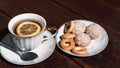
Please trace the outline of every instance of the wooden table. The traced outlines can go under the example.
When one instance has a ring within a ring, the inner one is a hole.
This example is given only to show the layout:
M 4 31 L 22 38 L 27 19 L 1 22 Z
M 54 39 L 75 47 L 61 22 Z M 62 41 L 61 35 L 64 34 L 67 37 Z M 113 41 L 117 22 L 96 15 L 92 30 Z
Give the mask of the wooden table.
M 81 58 L 83 57 L 77 57 L 71 56 L 63 52 L 57 47 L 56 48 L 54 52 L 49 58 L 44 61 L 37 64 L 32 65 L 28 66 L 20 66 L 12 64 L 8 62 L 1 56 L 0 57 L 0 68 L 120 68 L 120 27 L 120 0 L 45 0 L 47 1 L 43 0 L 0 0 L 0 40 L 7 32 L 8 34 L 7 25 L 8 23 L 11 18 L 19 14 L 24 13 L 29 13 L 27 12 L 35 13 L 39 14 L 44 17 L 47 21 L 48 26 L 55 26 L 59 27 L 64 23 L 67 21 L 77 19 L 85 19 L 93 21 L 99 24 L 105 28 L 109 35 L 109 43 L 106 49 L 100 53 L 96 55 L 89 57 Z

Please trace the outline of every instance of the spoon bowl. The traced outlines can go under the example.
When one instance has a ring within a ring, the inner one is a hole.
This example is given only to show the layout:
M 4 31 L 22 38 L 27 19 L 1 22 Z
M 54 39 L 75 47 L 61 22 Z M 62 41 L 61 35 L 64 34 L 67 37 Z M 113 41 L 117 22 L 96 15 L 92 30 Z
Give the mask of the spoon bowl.
M 38 57 L 39 56 L 35 53 L 31 52 L 26 52 L 21 55 L 21 59 L 25 61 L 29 61 L 34 59 Z

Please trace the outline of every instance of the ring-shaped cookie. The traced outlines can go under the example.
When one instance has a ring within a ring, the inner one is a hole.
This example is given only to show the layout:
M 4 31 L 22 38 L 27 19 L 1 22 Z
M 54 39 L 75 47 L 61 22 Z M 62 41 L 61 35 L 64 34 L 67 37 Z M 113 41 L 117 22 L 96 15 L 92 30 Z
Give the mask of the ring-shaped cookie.
M 70 50 L 75 47 L 75 43 L 73 39 L 62 39 L 60 43 L 62 48 L 66 50 Z
M 72 51 L 73 53 L 78 54 L 87 54 L 87 49 L 85 47 L 79 46 L 77 46 L 73 48 Z
M 68 33 L 72 32 L 72 31 L 74 27 L 74 23 L 75 22 L 71 21 L 67 23 L 66 22 L 65 28 L 65 32 Z

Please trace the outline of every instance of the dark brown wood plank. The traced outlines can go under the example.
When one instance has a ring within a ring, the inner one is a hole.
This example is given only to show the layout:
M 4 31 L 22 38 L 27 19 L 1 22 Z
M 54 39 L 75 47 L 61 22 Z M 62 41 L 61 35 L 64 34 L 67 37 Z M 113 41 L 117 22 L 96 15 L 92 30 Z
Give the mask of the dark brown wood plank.
M 7 28 L 7 24 L 10 19 L 9 17 L 0 12 L 0 30 Z
M 37 13 L 43 16 L 47 21 L 48 25 L 55 25 L 59 26 L 66 22 L 67 21 L 75 19 L 82 19 L 84 18 L 78 15 L 74 14 L 71 12 L 58 6 L 54 3 L 51 4 L 50 2 L 52 1 L 48 2 L 43 0 L 39 1 L 40 0 L 28 1 L 29 0 L 23 1 L 24 0 L 17 1 L 19 0 L 10 1 L 8 0 L 8 3 L 5 3 L 7 4 L 2 6 L 5 8 L 0 7 L 1 9 L 2 10 L 9 14 L 11 14 L 12 17 L 18 14 L 26 12 L 30 12 Z M 11 8 L 14 7 L 14 9 L 15 10 L 12 10 L 9 8 L 12 7 Z M 4 7 L 7 5 L 11 7 Z M 24 11 L 21 9 L 27 10 L 29 11 Z M 20 8 L 16 8 L 15 6 L 19 7 Z M 5 11 L 9 11 L 9 13 L 7 12 Z M 35 5 L 30 5 L 33 4 Z
M 119 44 L 120 32 L 120 27 L 119 29 L 120 23 L 119 25 L 120 17 L 120 4 L 119 0 L 102 0 L 104 1 L 98 0 L 91 0 L 93 1 L 85 0 L 73 0 L 57 1 L 59 0 L 51 1 L 46 1 L 40 0 L 42 1 L 36 0 L 32 1 L 28 0 L 23 1 L 21 0 L 17 1 L 19 0 L 10 1 L 12 0 L 5 0 L 0 2 L 0 11 L 4 13 L 9 17 L 11 18 L 16 15 L 22 13 L 26 12 L 30 12 L 37 13 L 43 16 L 47 21 L 49 26 L 57 26 L 57 27 L 61 26 L 64 22 L 74 19 L 86 19 L 94 21 L 98 23 L 104 27 L 107 31 L 109 33 L 110 41 L 108 47 L 101 53 L 97 55 L 91 57 L 83 58 L 74 57 L 66 54 L 62 52 L 58 49 L 57 48 L 55 52 L 50 58 L 52 57 L 52 59 L 48 59 L 43 62 L 39 64 L 35 64 L 33 67 L 36 67 L 34 68 L 41 67 L 45 68 L 48 67 L 54 67 L 54 64 L 57 65 L 64 63 L 64 61 L 61 61 L 63 60 L 67 60 L 66 63 L 69 64 L 73 64 L 73 66 L 78 66 L 74 63 L 76 63 L 85 68 L 91 68 L 89 67 L 96 68 L 102 68 L 111 67 L 118 68 L 120 63 L 120 53 L 119 55 L 120 48 Z M 49 62 L 54 61 L 52 60 L 60 62 L 59 63 L 55 62 L 54 63 L 52 66 L 50 65 L 47 66 L 48 62 L 51 64 L 53 64 Z M 57 59 L 55 60 L 54 57 L 58 56 L 56 55 L 61 56 Z M 29 67 L 28 68 L 32 67 L 32 66 L 31 66 L 21 66 L 25 68 Z M 67 66 L 63 66 L 66 67 L 73 67 L 69 65 Z M 3 28 L 7 27 L 5 26 L 6 27 L 1 27 Z M 60 57 L 61 58 L 63 59 L 61 60 Z M 70 58 L 72 59 L 69 59 Z M 68 61 L 70 62 L 67 62 Z M 75 62 L 72 62 L 73 61 Z M 12 65 L 11 66 L 12 68 Z
M 81 68 L 81 66 L 77 66 L 79 65 L 74 62 L 70 62 L 73 61 L 67 57 L 56 51 L 55 51 L 53 55 L 52 53 L 52 56 L 48 59 L 42 62 L 41 67 L 42 65 L 46 67 L 45 68 L 51 67 L 52 68 L 70 68 L 74 67 L 77 68 Z M 63 58 L 64 58 L 64 59 L 63 60 Z M 38 65 L 39 65 L 39 64 L 38 63 Z M 36 68 L 37 68 L 37 67 L 36 66 Z
M 118 31 L 120 31 L 119 25 L 120 17 L 120 6 L 117 6 L 117 8 L 108 3 L 108 0 L 107 2 L 99 0 L 94 0 L 96 1 L 92 0 L 93 1 L 87 0 L 82 1 L 84 0 L 76 0 L 75 2 L 77 3 L 73 3 L 74 1 L 75 0 L 72 0 L 68 1 L 70 0 L 62 1 L 54 0 L 54 2 L 73 12 L 77 14 L 82 15 L 87 18 L 100 24 L 104 27 L 109 31 L 111 31 L 117 34 L 120 34 Z M 120 3 L 119 0 L 114 3 Z M 117 28 L 119 29 L 116 29 Z

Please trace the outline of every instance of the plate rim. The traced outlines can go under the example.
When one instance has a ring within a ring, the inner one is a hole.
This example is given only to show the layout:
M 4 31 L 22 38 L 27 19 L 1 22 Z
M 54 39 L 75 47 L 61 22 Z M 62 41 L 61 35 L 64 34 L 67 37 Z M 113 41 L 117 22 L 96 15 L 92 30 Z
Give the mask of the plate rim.
M 100 53 L 104 50 L 105 50 L 106 46 L 107 47 L 109 40 L 108 34 L 106 30 L 100 25 L 106 34 L 106 39 L 107 37 L 106 43 L 107 44 L 105 44 L 103 49 L 99 50 L 99 52 L 94 53 L 96 54 L 86 55 L 88 56 L 84 55 L 78 55 L 71 52 L 73 54 L 68 53 L 67 50 L 62 49 L 57 41 L 57 37 L 58 33 L 55 37 L 57 45 L 58 48 L 65 53 L 66 53 L 72 56 L 81 57 L 88 57 L 96 55 Z M 95 22 L 88 20 L 81 20 L 77 19 L 75 20 L 71 20 L 74 21 L 83 21 L 88 22 L 95 23 Z M 64 28 L 66 21 L 65 23 L 61 25 L 58 29 L 58 32 L 59 34 L 60 28 L 64 27 L 62 28 Z M 98 24 L 97 22 L 96 24 Z M 69 52 L 70 52 L 70 51 L 69 50 Z

